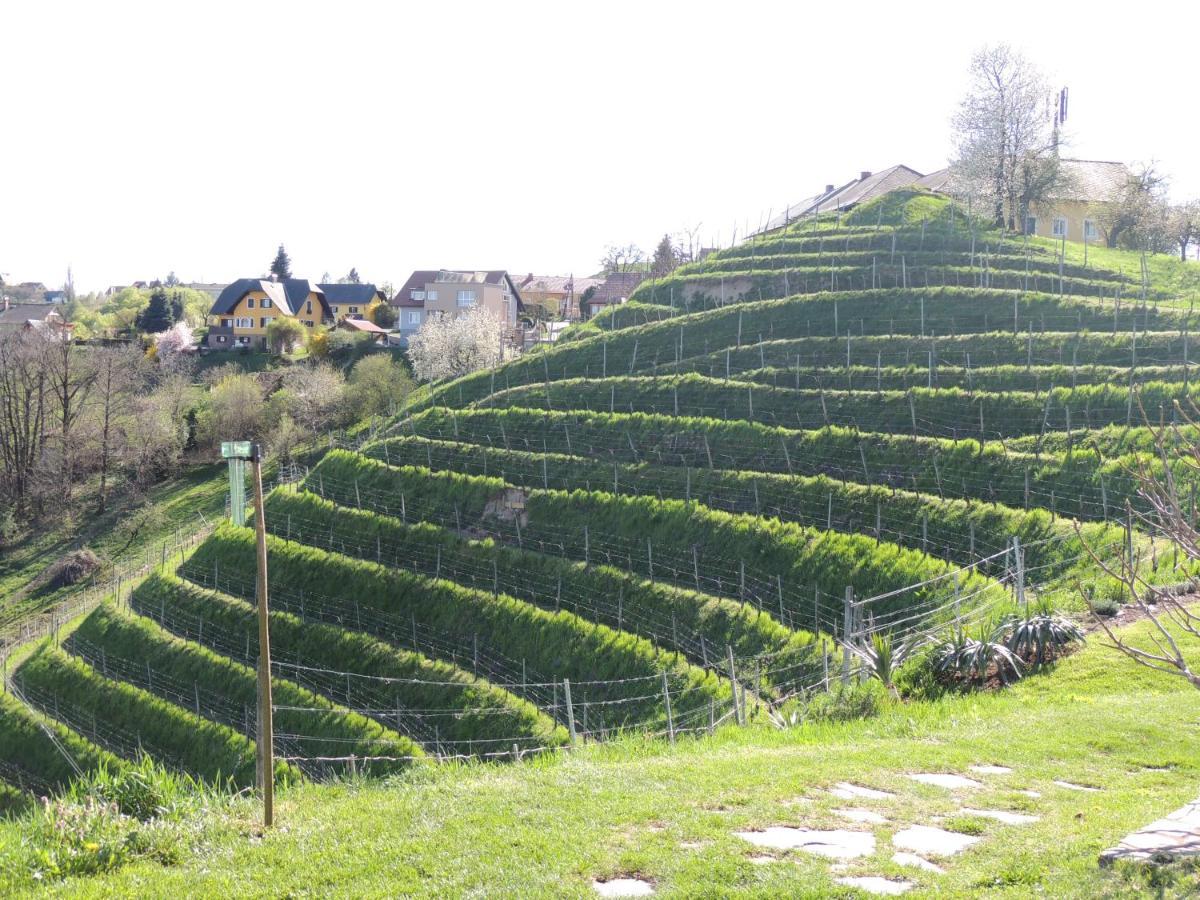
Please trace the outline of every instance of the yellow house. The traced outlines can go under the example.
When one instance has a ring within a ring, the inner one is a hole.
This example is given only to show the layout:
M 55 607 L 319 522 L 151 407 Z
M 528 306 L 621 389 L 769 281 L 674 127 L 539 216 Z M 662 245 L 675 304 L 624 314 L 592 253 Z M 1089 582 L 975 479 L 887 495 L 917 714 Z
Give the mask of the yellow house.
M 324 293 L 319 286 L 302 279 L 286 279 L 279 281 L 256 279 L 240 279 L 224 288 L 210 310 L 207 346 L 211 349 L 231 349 L 241 347 L 261 348 L 266 346 L 267 328 L 273 319 L 281 316 L 292 317 L 309 329 L 335 321 Z
M 1114 202 L 1128 182 L 1131 173 L 1126 165 L 1120 162 L 1070 159 L 1060 159 L 1062 183 L 1054 198 L 1031 208 L 1024 224 L 1025 233 L 1075 242 L 1101 242 L 1107 238 L 1102 225 L 1102 215 L 1106 206 Z

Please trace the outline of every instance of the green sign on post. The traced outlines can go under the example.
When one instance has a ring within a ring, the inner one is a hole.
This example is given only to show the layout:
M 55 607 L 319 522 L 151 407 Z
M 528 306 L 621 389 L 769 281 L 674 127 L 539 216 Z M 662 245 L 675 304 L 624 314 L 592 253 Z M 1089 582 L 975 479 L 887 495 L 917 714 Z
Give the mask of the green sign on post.
M 253 457 L 253 447 L 250 441 L 238 441 L 234 442 L 223 442 L 221 446 L 222 457 L 228 459 L 230 486 L 229 493 L 231 521 L 235 525 L 244 526 L 246 522 L 245 471 L 246 460 Z

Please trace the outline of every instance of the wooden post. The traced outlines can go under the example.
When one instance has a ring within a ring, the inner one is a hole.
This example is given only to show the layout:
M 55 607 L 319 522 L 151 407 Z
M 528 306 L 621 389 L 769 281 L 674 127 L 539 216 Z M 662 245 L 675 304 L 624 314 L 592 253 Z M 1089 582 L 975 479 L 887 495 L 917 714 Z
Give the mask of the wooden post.
M 577 743 L 577 737 L 569 679 L 563 678 L 563 684 L 564 694 L 568 724 L 570 743 L 574 747 Z
M 738 685 L 736 674 L 734 656 L 731 644 L 727 646 L 727 654 L 730 682 L 733 698 L 735 714 L 735 719 L 740 726 L 745 724 L 744 712 L 739 695 Z
M 1017 600 L 1026 616 L 1028 615 L 1028 607 L 1025 593 L 1023 553 L 1020 544 L 1019 537 L 1014 535 L 1013 540 L 1013 547 L 1016 583 Z
M 273 729 L 268 606 L 268 580 L 266 534 L 261 467 L 261 448 L 256 444 L 253 449 L 252 461 L 255 505 L 255 524 L 257 555 L 257 605 L 259 633 L 258 689 L 258 739 L 257 746 L 264 806 L 263 811 L 264 827 L 273 826 L 274 782 Z
M 662 671 L 663 694 L 667 721 L 668 733 L 670 742 L 673 746 L 676 740 L 669 689 L 668 678 L 667 671 Z
M 843 627 L 843 660 L 841 682 L 844 687 L 849 685 L 851 653 L 850 647 L 851 633 L 853 626 L 853 612 L 854 594 L 852 586 L 847 586 L 845 590 Z

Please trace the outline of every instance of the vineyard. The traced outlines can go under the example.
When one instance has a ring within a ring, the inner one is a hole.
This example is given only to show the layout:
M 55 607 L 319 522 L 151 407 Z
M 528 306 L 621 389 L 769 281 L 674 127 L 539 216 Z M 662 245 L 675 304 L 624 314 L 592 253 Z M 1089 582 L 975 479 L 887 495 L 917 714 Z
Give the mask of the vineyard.
M 572 329 L 558 345 L 437 387 L 368 441 L 336 449 L 269 493 L 264 512 L 269 545 L 277 778 L 295 781 L 358 770 L 381 775 L 447 759 L 517 760 L 636 730 L 670 739 L 723 724 L 777 721 L 867 677 L 872 646 L 917 647 L 998 628 L 1037 609 L 1116 608 L 1123 594 L 1097 562 L 1130 555 L 1151 584 L 1184 584 L 1194 573 L 1179 553 L 1141 525 L 1147 509 L 1132 471 L 1170 472 L 1195 509 L 1196 473 L 1156 453 L 1152 427 L 1174 422 L 1200 391 L 1190 378 L 1191 306 L 1150 280 L 1147 269 L 1111 270 L 1067 260 L 1050 244 L 999 234 L 970 221 L 945 198 L 909 191 L 732 247 L 641 286 L 630 301 Z M 56 621 L 42 640 L 11 640 L 0 709 L 0 802 L 60 788 L 82 770 L 126 764 L 142 754 L 208 780 L 254 783 L 256 621 L 254 531 L 222 523 L 198 542 L 181 541 L 112 589 L 109 599 Z

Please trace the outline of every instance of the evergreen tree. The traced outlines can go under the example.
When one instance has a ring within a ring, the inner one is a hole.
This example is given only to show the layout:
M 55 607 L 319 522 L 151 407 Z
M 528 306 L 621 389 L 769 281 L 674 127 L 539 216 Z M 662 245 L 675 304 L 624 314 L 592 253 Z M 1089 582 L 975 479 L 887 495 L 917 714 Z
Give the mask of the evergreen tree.
M 180 321 L 184 320 L 185 316 L 184 302 L 181 294 L 177 291 L 171 293 L 170 300 L 170 306 L 172 318 L 172 325 Z
M 146 333 L 161 333 L 172 327 L 175 320 L 166 292 L 160 288 L 153 291 L 147 306 L 138 313 L 135 322 L 136 328 L 140 331 Z
M 660 277 L 669 273 L 675 269 L 677 264 L 677 254 L 669 235 L 665 234 L 656 247 L 652 261 L 652 271 L 655 276 Z
M 276 279 L 281 281 L 292 277 L 290 266 L 290 259 L 285 249 L 283 244 L 280 244 L 276 255 L 270 267 L 270 272 Z
M 357 271 L 353 266 L 344 279 L 344 283 L 355 284 L 361 284 L 361 279 Z

